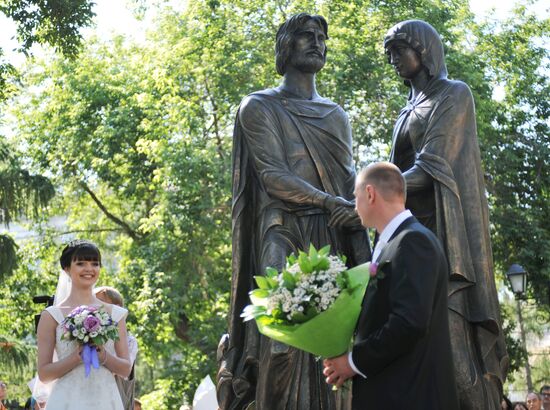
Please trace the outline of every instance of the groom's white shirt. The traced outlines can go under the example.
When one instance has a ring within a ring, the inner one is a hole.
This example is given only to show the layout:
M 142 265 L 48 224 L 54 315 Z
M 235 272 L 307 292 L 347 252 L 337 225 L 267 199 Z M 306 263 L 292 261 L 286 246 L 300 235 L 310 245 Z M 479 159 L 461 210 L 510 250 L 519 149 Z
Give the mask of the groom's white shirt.
M 383 249 L 399 226 L 407 219 L 412 216 L 411 210 L 406 209 L 400 213 L 395 216 L 385 227 L 380 235 L 372 256 L 372 261 L 375 262 L 377 261 Z M 348 355 L 348 361 L 350 366 L 355 373 L 361 375 L 364 379 L 366 376 L 361 372 L 360 372 L 353 362 L 351 350 Z

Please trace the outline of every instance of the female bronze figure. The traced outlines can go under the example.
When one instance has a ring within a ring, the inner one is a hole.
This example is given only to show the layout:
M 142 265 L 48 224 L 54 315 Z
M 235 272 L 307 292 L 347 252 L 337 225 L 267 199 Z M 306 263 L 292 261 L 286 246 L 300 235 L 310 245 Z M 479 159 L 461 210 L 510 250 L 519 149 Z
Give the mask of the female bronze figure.
M 418 20 L 400 22 L 388 31 L 384 44 L 390 62 L 410 90 L 407 104 L 400 112 L 393 131 L 391 159 L 402 171 L 407 181 L 407 206 L 418 219 L 435 233 L 444 245 L 450 267 L 449 290 L 449 317 L 454 363 L 460 402 L 463 409 L 499 409 L 508 362 L 500 321 L 499 307 L 494 279 L 487 202 L 476 129 L 474 101 L 470 89 L 464 82 L 448 80 L 443 45 L 439 35 L 430 24 Z

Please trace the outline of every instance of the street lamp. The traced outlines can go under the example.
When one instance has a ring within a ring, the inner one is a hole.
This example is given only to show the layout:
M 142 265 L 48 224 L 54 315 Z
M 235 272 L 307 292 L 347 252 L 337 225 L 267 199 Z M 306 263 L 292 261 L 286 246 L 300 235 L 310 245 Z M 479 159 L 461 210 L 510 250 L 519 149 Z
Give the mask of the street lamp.
M 528 354 L 527 348 L 526 337 L 523 322 L 520 299 L 521 299 L 526 290 L 527 278 L 527 273 L 521 265 L 517 264 L 512 264 L 506 274 L 510 283 L 516 299 L 517 307 L 518 321 L 522 343 L 526 353 Z M 525 365 L 527 386 L 529 391 L 533 391 L 533 385 L 531 375 L 531 371 L 528 356 Z
M 518 297 L 522 296 L 526 290 L 527 278 L 527 273 L 521 265 L 517 264 L 512 264 L 506 274 L 511 285 L 513 293 Z

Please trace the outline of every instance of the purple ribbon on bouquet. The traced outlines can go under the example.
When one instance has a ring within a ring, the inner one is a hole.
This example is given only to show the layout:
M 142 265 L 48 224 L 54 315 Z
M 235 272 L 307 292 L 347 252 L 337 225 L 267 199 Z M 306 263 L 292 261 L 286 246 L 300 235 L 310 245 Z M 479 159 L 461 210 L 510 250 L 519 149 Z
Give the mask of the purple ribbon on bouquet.
M 85 377 L 87 378 L 91 371 L 91 365 L 96 369 L 100 368 L 99 367 L 99 359 L 97 351 L 95 347 L 91 345 L 87 343 L 83 345 L 83 349 L 81 355 L 85 368 Z

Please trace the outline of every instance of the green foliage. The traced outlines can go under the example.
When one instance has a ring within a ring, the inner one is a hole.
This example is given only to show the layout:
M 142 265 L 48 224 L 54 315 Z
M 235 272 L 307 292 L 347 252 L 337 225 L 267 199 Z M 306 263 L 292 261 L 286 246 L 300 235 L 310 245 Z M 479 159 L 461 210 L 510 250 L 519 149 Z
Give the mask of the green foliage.
M 505 337 L 506 346 L 510 359 L 509 372 L 511 373 L 522 370 L 524 367 L 525 361 L 528 360 L 528 356 L 527 351 L 523 345 L 521 339 L 518 335 L 518 326 L 517 313 L 513 303 L 503 303 L 501 306 L 501 315 Z
M 144 395 L 139 399 L 142 403 L 142 407 L 153 410 L 162 410 L 165 408 L 164 405 L 165 399 L 170 391 L 171 386 L 173 382 L 169 379 L 160 379 L 155 384 L 155 389 L 150 393 Z
M 39 313 L 45 306 L 37 306 L 32 301 L 32 297 L 36 295 L 52 295 L 55 290 L 55 280 L 58 271 L 54 268 L 55 256 L 52 260 L 52 253 L 55 252 L 56 244 L 48 240 L 44 240 L 36 243 L 30 242 L 20 244 L 18 250 L 19 265 L 14 273 L 0 281 L 0 342 L 5 341 L 16 346 L 4 350 L 0 354 L 0 378 L 9 384 L 9 400 L 17 398 L 19 402 L 24 402 L 30 393 L 26 383 L 36 374 L 36 353 L 34 315 Z
M 254 276 L 254 278 L 259 288 L 263 290 L 267 290 L 271 288 L 272 287 L 270 283 L 267 281 L 266 277 L 262 276 Z
M 524 347 L 520 337 L 517 301 L 504 296 L 504 302 L 500 305 L 506 338 L 506 346 L 511 359 L 508 377 L 508 390 L 519 391 L 526 394 L 528 390 L 527 386 L 525 365 L 528 359 L 530 365 L 533 387 L 536 391 L 549 380 L 548 357 L 550 350 L 542 344 L 544 336 L 550 332 L 550 315 L 547 310 L 542 309 L 531 301 L 520 301 L 524 329 L 529 352 Z
M 34 43 L 49 44 L 67 55 L 75 55 L 82 39 L 79 32 L 80 28 L 90 25 L 93 15 L 92 8 L 93 2 L 89 0 L 1 0 L 0 5 L 0 11 L 15 22 L 17 26 L 18 39 L 21 43 L 21 51 L 27 52 Z
M 16 87 L 14 85 L 11 80 L 17 78 L 17 71 L 14 66 L 4 59 L 3 52 L 0 48 L 0 101 L 4 101 L 10 96 L 11 96 Z
M 32 175 L 22 167 L 21 162 L 6 143 L 0 139 L 0 223 L 10 223 L 15 216 L 22 216 L 30 218 L 37 217 L 40 210 L 44 208 L 54 195 L 54 188 L 47 178 L 39 175 Z
M 90 25 L 93 17 L 92 7 L 94 3 L 90 0 L 0 0 L 0 12 L 13 21 L 17 28 L 17 38 L 20 43 L 19 51 L 28 54 L 34 44 L 46 44 L 70 57 L 75 57 L 82 40 L 80 29 Z M 12 64 L 3 58 L 4 52 L 0 47 L 0 101 L 7 99 L 11 94 L 15 87 L 13 83 L 17 78 L 18 73 Z M 4 142 L 0 138 L 0 143 Z
M 0 379 L 8 384 L 8 399 L 19 398 L 22 399 L 17 401 L 24 401 L 30 392 L 27 386 L 27 382 L 34 376 L 33 371 L 36 360 L 36 346 L 28 340 L 20 340 L 17 338 L 0 331 L 0 362 L 3 366 L 0 370 Z
M 41 210 L 45 207 L 54 195 L 54 189 L 49 180 L 39 175 L 31 175 L 27 170 L 23 168 L 21 162 L 10 146 L 0 137 L 0 224 L 8 224 L 16 217 L 36 218 Z M 17 264 L 16 252 L 17 246 L 13 239 L 7 235 L 0 235 L 0 279 L 13 272 Z
M 91 9 L 93 2 L 86 0 L 0 0 L 0 11 L 16 23 L 19 40 L 22 44 L 19 50 L 27 54 L 33 43 L 50 44 L 68 56 L 75 56 L 81 41 L 80 28 L 90 24 L 93 14 Z M 36 217 L 38 210 L 46 205 L 53 195 L 53 188 L 47 179 L 41 176 L 32 175 L 20 166 L 15 155 L 10 154 L 4 138 L 0 135 L 0 223 L 9 223 L 12 216 Z M 4 101 L 16 90 L 13 82 L 17 77 L 17 71 L 11 64 L 3 59 L 3 51 L 0 47 L 0 101 Z M 15 266 L 15 247 L 8 237 L 0 235 L 0 278 L 4 275 L 12 272 Z
M 536 16 L 527 12 L 523 5 L 515 9 L 515 15 L 497 28 L 491 23 L 481 27 L 478 33 L 479 41 L 477 49 L 482 59 L 486 61 L 488 74 L 493 84 L 504 88 L 504 98 L 500 101 L 490 100 L 490 106 L 485 104 L 480 123 L 483 159 L 488 177 L 488 187 L 491 205 L 491 220 L 494 225 L 493 234 L 493 247 L 497 266 L 504 272 L 513 263 L 520 263 L 528 273 L 529 295 L 536 298 L 541 308 L 550 311 L 548 300 L 548 287 L 550 283 L 550 227 L 547 222 L 550 217 L 550 146 L 548 139 L 550 107 L 547 97 L 550 93 L 550 62 L 547 44 L 550 33 L 550 19 L 539 20 Z
M 488 176 L 496 264 L 501 273 L 512 262 L 520 262 L 530 274 L 530 292 L 543 301 L 542 283 L 550 278 L 548 216 L 549 171 L 547 51 L 539 43 L 548 33 L 548 22 L 535 19 L 520 7 L 515 18 L 501 26 L 476 25 L 465 1 L 410 0 L 399 4 L 373 1 L 320 1 L 200 0 L 189 2 L 183 13 L 163 8 L 147 44 L 138 47 L 118 37 L 105 44 L 95 39 L 85 44 L 78 59 L 51 56 L 29 68 L 21 78 L 19 95 L 10 101 L 19 139 L 25 143 L 25 160 L 34 172 L 50 176 L 59 193 L 46 212 L 38 215 L 44 221 L 55 215 L 67 215 L 67 233 L 38 226 L 40 239 L 21 245 L 22 262 L 14 275 L 0 285 L 0 299 L 8 302 L 0 312 L 0 332 L 22 338 L 34 335 L 29 313 L 36 310 L 29 298 L 40 293 L 52 294 L 55 283 L 60 242 L 76 235 L 96 240 L 106 258 L 101 283 L 115 286 L 123 294 L 130 310 L 129 327 L 140 342 L 138 394 L 153 408 L 174 408 L 189 400 L 204 375 L 215 375 L 217 342 L 225 331 L 230 283 L 230 231 L 231 137 L 235 113 L 241 99 L 251 92 L 278 84 L 273 55 L 275 31 L 288 15 L 301 10 L 323 14 L 329 22 L 328 61 L 317 80 L 319 92 L 344 106 L 351 118 L 357 159 L 387 159 L 392 127 L 400 108 L 405 105 L 407 90 L 387 63 L 382 44 L 386 31 L 396 22 L 413 17 L 428 20 L 443 36 L 450 77 L 466 81 L 474 92 L 483 160 Z M 294 259 L 309 271 L 322 260 L 321 252 L 308 258 L 300 255 Z M 75 26 L 86 24 L 86 1 L 71 2 L 67 15 L 83 9 L 83 17 Z M 505 98 L 499 102 L 490 98 L 498 84 L 504 84 Z M 258 285 L 267 289 L 276 273 L 268 271 Z M 49 41 L 46 34 L 35 34 L 30 24 L 28 39 Z M 28 2 L 8 2 L 20 8 Z M 34 214 L 32 206 L 23 212 Z M 30 202 L 19 201 L 25 208 Z
M 8 335 L 0 335 L 0 359 L 4 367 L 14 369 L 19 372 L 27 370 L 32 366 L 35 355 L 36 346 L 29 345 Z
M 14 270 L 17 265 L 17 256 L 16 252 L 17 248 L 17 245 L 11 236 L 7 235 L 0 235 L 0 277 L 10 274 Z
M 543 385 L 547 385 L 550 378 L 550 349 L 546 349 L 545 351 L 541 351 L 536 354 L 532 366 L 532 380 L 535 387 L 538 391 Z

